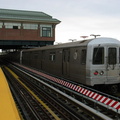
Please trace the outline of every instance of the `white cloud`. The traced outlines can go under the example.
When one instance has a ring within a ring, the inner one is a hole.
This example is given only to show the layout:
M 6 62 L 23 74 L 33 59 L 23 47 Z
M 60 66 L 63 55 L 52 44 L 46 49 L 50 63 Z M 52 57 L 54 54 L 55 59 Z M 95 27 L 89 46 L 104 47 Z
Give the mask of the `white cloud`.
M 89 36 L 91 34 L 99 34 L 104 37 L 112 37 L 119 38 L 120 40 L 119 30 L 120 32 L 120 22 L 119 18 L 114 18 L 106 17 L 102 18 L 98 17 L 76 17 L 72 18 L 68 17 L 70 18 L 64 18 L 64 21 L 57 26 L 57 27 L 56 41 L 68 42 L 69 39 L 78 39 L 79 41 L 80 37 L 81 36 L 85 35 Z

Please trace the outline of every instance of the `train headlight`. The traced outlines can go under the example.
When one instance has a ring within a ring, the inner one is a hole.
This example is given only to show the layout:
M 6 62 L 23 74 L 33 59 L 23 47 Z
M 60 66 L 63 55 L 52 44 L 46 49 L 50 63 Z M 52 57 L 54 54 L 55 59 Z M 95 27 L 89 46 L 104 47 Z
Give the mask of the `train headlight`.
M 98 75 L 98 71 L 96 71 L 95 70 L 94 75 Z
M 105 73 L 102 71 L 101 70 L 100 75 L 103 75 Z

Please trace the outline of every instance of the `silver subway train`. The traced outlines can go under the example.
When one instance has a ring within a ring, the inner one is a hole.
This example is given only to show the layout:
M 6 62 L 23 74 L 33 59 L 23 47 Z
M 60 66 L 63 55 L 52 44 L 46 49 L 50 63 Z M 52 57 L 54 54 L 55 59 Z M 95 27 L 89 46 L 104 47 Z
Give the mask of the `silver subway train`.
M 63 44 L 57 45 L 49 46 L 38 48 L 25 50 L 21 51 L 20 56 L 20 63 L 24 65 L 32 67 L 49 73 L 60 77 L 67 78 L 68 80 L 84 84 L 84 85 L 93 86 L 97 86 L 106 87 L 112 91 L 113 93 L 117 92 L 119 87 L 120 81 L 120 41 L 117 40 L 112 38 L 94 38 L 96 39 L 86 40 L 80 41 Z

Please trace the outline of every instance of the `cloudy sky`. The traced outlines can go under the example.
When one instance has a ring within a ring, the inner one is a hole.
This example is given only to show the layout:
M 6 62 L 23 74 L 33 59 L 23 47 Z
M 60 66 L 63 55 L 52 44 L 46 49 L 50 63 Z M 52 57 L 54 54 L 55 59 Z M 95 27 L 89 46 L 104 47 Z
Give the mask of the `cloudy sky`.
M 61 23 L 57 25 L 56 30 L 56 42 L 62 43 L 64 42 L 68 42 L 70 38 L 71 39 L 81 40 L 80 36 L 89 36 L 91 39 L 90 34 L 98 34 L 102 36 L 103 37 L 109 37 L 116 38 L 120 40 L 120 0 L 0 0 L 0 8 L 9 9 L 27 10 L 36 11 L 41 11 L 46 13 L 50 15 L 54 18 L 60 19 Z

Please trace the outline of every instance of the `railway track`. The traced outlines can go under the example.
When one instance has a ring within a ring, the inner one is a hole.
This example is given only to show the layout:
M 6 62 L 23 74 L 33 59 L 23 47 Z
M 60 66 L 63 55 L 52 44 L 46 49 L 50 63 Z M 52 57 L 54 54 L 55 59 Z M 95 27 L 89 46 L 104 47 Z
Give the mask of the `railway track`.
M 32 119 L 39 120 L 54 120 L 55 118 L 48 112 L 47 111 L 42 105 L 43 104 L 40 104 L 38 100 L 33 97 L 33 96 L 30 91 L 31 90 L 26 89 L 25 86 L 24 86 L 9 73 L 4 68 L 4 71 L 8 79 L 10 86 L 11 89 L 13 94 L 15 95 L 13 96 L 17 99 L 19 99 L 18 103 L 20 100 L 23 105 L 21 106 L 24 107 L 24 111 L 23 113 L 22 111 L 23 118 L 26 120 L 34 120 Z M 19 107 L 22 109 L 23 109 L 23 108 Z
M 69 119 L 73 120 L 73 119 L 77 120 L 82 119 L 87 119 L 91 120 L 96 119 L 113 119 L 118 120 L 120 117 L 119 113 L 116 112 L 112 110 L 107 109 L 99 104 L 90 99 L 89 99 L 85 96 L 79 94 L 69 89 L 66 89 L 65 87 L 55 84 L 49 83 L 48 80 L 45 83 L 43 79 L 41 81 L 39 78 L 35 77 L 35 73 L 33 77 L 31 74 L 30 74 L 14 66 L 14 68 L 12 65 L 12 70 L 20 77 L 19 79 L 40 98 L 47 104 L 49 105 L 49 109 L 50 107 L 60 118 L 61 119 L 65 119 L 65 120 Z M 56 111 L 59 110 L 59 112 Z M 55 105 L 55 109 L 54 107 Z M 64 110 L 64 114 L 63 112 Z M 48 95 L 50 96 L 47 96 Z
M 27 107 L 27 110 L 25 111 L 25 115 L 23 115 L 25 119 L 31 120 L 35 119 L 36 120 L 50 120 L 50 119 L 52 120 L 57 119 L 57 120 L 61 119 L 66 120 L 74 119 L 76 120 L 83 119 L 87 119 L 82 115 L 77 115 L 77 114 L 75 115 L 70 111 L 67 109 L 66 110 L 66 106 L 62 106 L 62 104 L 58 103 L 59 101 L 52 98 L 54 97 L 50 95 L 48 96 L 47 91 L 45 95 L 45 89 L 44 91 L 40 89 L 41 90 L 37 89 L 36 85 L 32 85 L 29 81 L 29 85 L 26 81 L 26 85 L 24 85 L 23 82 L 17 81 L 19 80 L 14 80 L 13 82 L 13 78 L 8 72 L 12 71 L 7 68 L 8 71 L 6 71 L 4 68 L 4 71 L 7 76 L 11 76 L 9 79 L 11 79 L 9 83 L 10 83 L 10 86 L 14 86 L 14 89 L 13 87 L 11 88 L 13 92 L 18 92 L 15 94 L 19 94 L 16 96 L 18 97 L 22 100 L 20 101 L 25 101 L 23 102 L 26 110 Z M 34 96 L 38 96 L 43 99 L 45 103 L 49 104 L 50 108 L 56 113 L 55 117 L 52 113 L 52 116 L 49 112 L 51 111 L 44 110 L 44 113 L 41 107 L 41 105 L 38 105 L 41 103 L 39 99 L 39 98 L 34 97 Z M 34 92 L 36 95 L 31 96 L 31 92 Z M 31 90 L 27 87 L 24 87 L 27 85 L 28 86 L 32 89 Z M 37 99 L 38 101 L 34 100 Z M 26 116 L 27 113 L 27 118 Z M 15 74 L 14 76 L 16 76 Z M 23 81 L 23 79 L 21 80 Z M 19 95 L 21 96 L 18 96 Z

